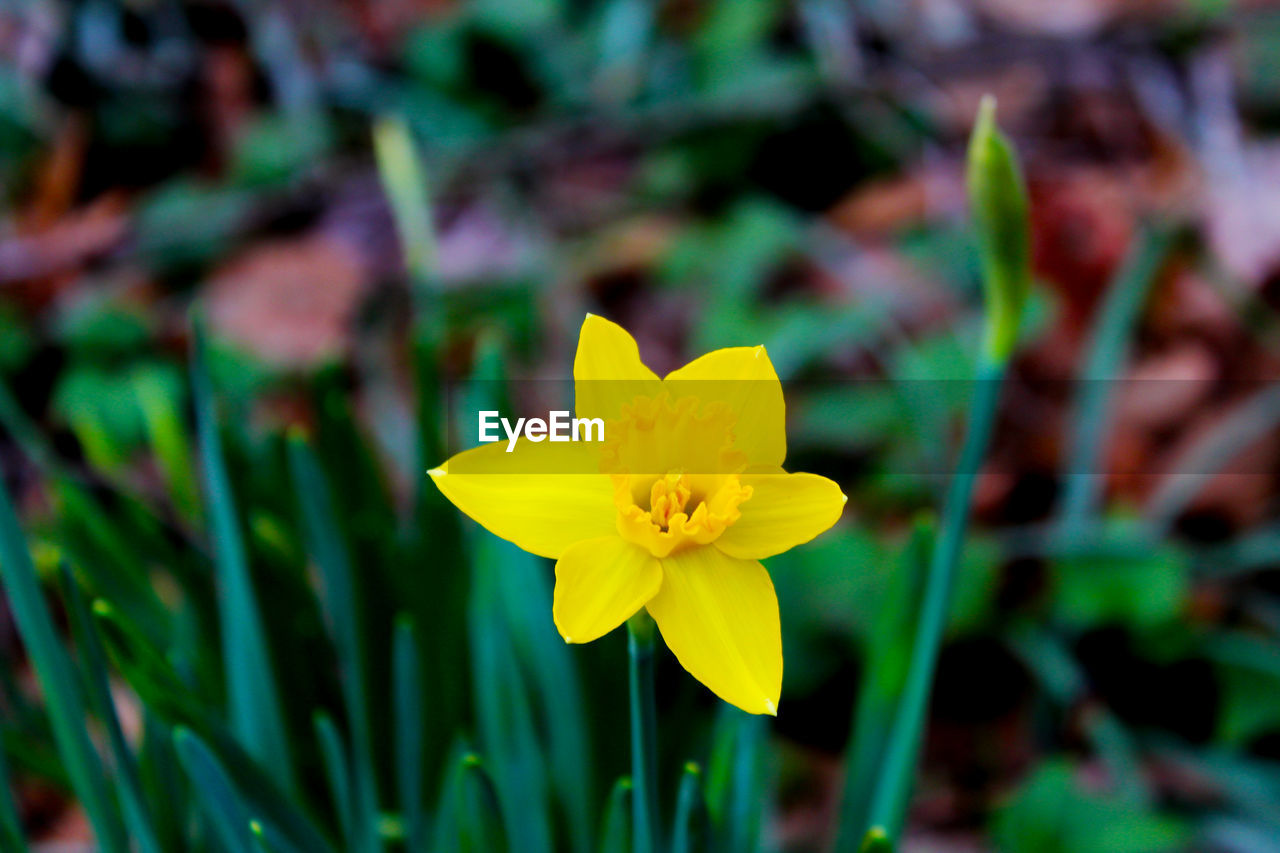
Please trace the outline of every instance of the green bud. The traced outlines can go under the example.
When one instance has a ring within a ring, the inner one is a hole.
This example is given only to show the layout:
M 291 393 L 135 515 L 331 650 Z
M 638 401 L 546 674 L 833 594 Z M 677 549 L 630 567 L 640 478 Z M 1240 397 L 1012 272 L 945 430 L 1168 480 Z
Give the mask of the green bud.
M 1002 363 L 1008 359 L 1015 345 L 1023 309 L 1031 283 L 1028 205 L 1025 183 L 1015 150 L 995 124 L 995 99 L 988 94 L 982 100 L 971 138 L 968 154 L 967 180 L 971 208 L 976 230 L 987 305 L 985 356 L 996 363 Z

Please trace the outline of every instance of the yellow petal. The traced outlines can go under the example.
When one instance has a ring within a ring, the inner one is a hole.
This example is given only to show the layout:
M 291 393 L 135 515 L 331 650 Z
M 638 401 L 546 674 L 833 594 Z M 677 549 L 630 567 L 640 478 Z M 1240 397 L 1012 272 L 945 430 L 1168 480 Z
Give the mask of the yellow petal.
M 715 541 L 715 546 L 728 555 L 744 559 L 763 559 L 809 541 L 832 526 L 841 516 L 846 498 L 836 483 L 821 476 L 805 473 L 787 473 L 778 467 L 770 471 L 754 468 L 739 476 L 741 485 L 752 489 L 751 497 L 739 505 L 740 518 Z
M 566 642 L 581 643 L 596 639 L 628 619 L 658 592 L 663 576 L 659 562 L 646 551 L 614 535 L 580 542 L 567 549 L 557 562 L 553 609 L 555 624 Z
M 616 509 L 613 499 L 614 489 L 609 476 L 595 473 L 597 445 L 586 443 L 533 443 L 521 438 L 509 454 L 505 440 L 459 453 L 429 473 L 437 487 L 457 507 L 494 534 L 536 554 L 557 559 L 571 544 L 615 533 Z
M 710 352 L 666 376 L 663 383 L 676 397 L 696 396 L 705 404 L 713 400 L 725 402 L 736 417 L 734 430 L 737 448 L 745 453 L 751 465 L 781 465 L 785 457 L 785 408 L 781 385 L 774 368 L 763 346 L 720 349 Z
M 660 392 L 661 384 L 656 374 L 641 362 L 635 339 L 620 326 L 599 316 L 588 314 L 581 328 L 574 366 L 576 416 L 584 417 L 618 418 L 622 405 L 631 403 L 636 396 L 653 396 Z
M 776 714 L 783 671 L 778 603 L 770 577 L 759 561 L 735 559 L 707 545 L 685 550 L 662 560 L 663 580 L 661 588 L 647 606 L 665 640 L 683 667 L 720 697 L 750 713 Z

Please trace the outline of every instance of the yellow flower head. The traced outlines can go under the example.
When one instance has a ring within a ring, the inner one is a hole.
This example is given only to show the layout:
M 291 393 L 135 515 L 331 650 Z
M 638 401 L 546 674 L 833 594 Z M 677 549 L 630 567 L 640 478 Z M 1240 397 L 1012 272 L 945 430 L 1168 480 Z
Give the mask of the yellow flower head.
M 500 442 L 460 453 L 429 473 L 446 498 L 493 533 L 529 551 L 557 560 L 553 618 L 566 642 L 589 642 L 617 627 L 643 607 L 653 616 L 663 637 L 682 665 L 721 698 L 751 713 L 776 714 L 782 679 L 782 653 L 777 600 L 769 575 L 759 561 L 812 539 L 838 521 L 846 498 L 835 483 L 818 475 L 784 472 L 785 442 L 784 402 L 780 383 L 763 346 L 714 350 L 661 379 L 641 362 L 635 341 L 621 326 L 589 314 L 581 329 L 574 370 L 577 417 L 604 420 L 604 441 L 552 442 L 520 438 L 511 452 Z

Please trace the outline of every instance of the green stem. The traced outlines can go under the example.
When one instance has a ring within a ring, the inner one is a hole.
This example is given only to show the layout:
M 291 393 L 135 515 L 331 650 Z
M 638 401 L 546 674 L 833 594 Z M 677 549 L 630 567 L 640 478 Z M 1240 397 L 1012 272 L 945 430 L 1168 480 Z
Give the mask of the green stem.
M 632 795 L 633 815 L 634 853 L 657 853 L 659 834 L 656 788 L 656 710 L 654 696 L 653 652 L 655 627 L 651 617 L 643 609 L 628 621 L 628 635 L 631 737 L 633 790 Z
M 959 460 L 945 499 L 941 529 L 931 557 L 910 664 L 897 715 L 886 746 L 883 769 L 870 802 L 870 826 L 883 828 L 892 839 L 897 837 L 904 818 L 938 656 L 953 597 L 975 479 L 991 437 L 1006 365 L 985 360 L 979 367 L 970 420 Z

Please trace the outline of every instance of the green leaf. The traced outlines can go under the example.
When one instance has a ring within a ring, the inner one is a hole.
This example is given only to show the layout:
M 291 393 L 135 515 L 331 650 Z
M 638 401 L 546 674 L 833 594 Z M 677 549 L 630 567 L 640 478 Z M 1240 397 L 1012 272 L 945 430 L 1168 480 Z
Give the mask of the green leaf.
M 298 801 L 284 794 L 275 778 L 255 760 L 212 712 L 213 705 L 208 700 L 193 692 L 171 664 L 125 623 L 107 602 L 99 600 L 93 603 L 93 614 L 113 662 L 142 700 L 147 710 L 179 729 L 199 738 L 216 757 L 255 814 L 271 831 L 285 837 L 284 846 L 321 853 L 332 849 L 311 818 L 302 812 Z
M 713 744 L 707 779 L 707 804 L 716 830 L 725 850 L 748 852 L 759 849 L 768 793 L 764 773 L 765 720 L 761 717 L 747 714 L 725 703 L 719 710 L 713 733 Z
M 350 838 L 352 851 L 378 851 L 382 847 L 377 831 L 378 813 L 373 751 L 366 698 L 368 691 L 365 675 L 362 626 L 357 612 L 357 590 L 346 544 L 339 538 L 341 528 L 336 518 L 328 485 L 310 449 L 299 436 L 292 436 L 289 441 L 290 466 L 300 507 L 308 550 L 320 571 L 323 609 L 338 657 L 339 671 L 352 737 L 350 770 L 351 784 Z
M 518 665 L 509 628 L 502 616 L 500 586 L 507 562 L 522 559 L 520 549 L 481 530 L 475 530 L 474 544 L 473 593 L 468 622 L 472 654 L 474 692 L 480 739 L 487 754 L 491 756 L 503 815 L 508 825 L 521 828 L 521 850 L 533 853 L 552 850 L 546 756 L 538 738 L 525 677 Z
M 477 754 L 460 748 L 460 756 L 451 763 L 451 779 L 445 786 L 439 809 L 439 822 L 436 829 L 434 851 L 438 853 L 500 853 L 508 849 L 508 837 L 497 790 L 484 763 Z M 522 840 L 520 849 L 525 850 Z
M 345 746 L 330 716 L 319 712 L 313 720 L 330 789 L 347 850 L 355 850 L 362 841 L 358 834 L 359 809 L 352 796 L 352 777 Z
M 213 828 L 224 849 L 233 853 L 252 850 L 255 842 L 249 828 L 251 816 L 241 799 L 229 775 L 201 739 L 189 730 L 180 727 L 174 730 L 174 743 L 180 762 L 191 781 L 194 794 L 206 813 L 209 825 Z
M 84 596 L 65 564 L 61 573 L 62 585 L 80 658 L 89 704 L 105 728 L 124 820 L 132 839 L 142 853 L 160 853 L 161 849 L 143 793 L 136 759 L 125 738 L 109 688 L 106 659 Z
M 56 741 L 73 787 L 93 826 L 99 843 L 106 853 L 126 853 L 128 846 L 109 788 L 100 757 L 94 749 L 85 726 L 86 708 L 71 659 L 61 642 L 51 614 L 42 595 L 33 563 L 6 488 L 0 485 L 0 577 L 16 623 L 44 694 Z
M 199 323 L 195 323 L 191 373 L 202 462 L 217 573 L 223 661 L 232 728 L 248 750 L 287 792 L 296 789 L 285 722 L 257 598 L 254 588 L 218 430 L 214 393 L 205 366 L 203 332 Z
M 1031 286 L 1029 213 L 1025 183 L 1015 150 L 995 124 L 995 99 L 989 95 L 983 98 L 971 138 L 968 155 L 967 182 L 986 294 L 986 351 L 988 358 L 997 363 L 1005 362 L 1012 352 L 1022 320 L 1023 308 Z
M 437 254 L 430 196 L 425 169 L 408 125 L 400 118 L 388 116 L 378 120 L 374 127 L 374 148 L 383 189 L 390 202 L 406 266 L 419 288 L 429 280 L 434 273 Z
M 631 799 L 633 794 L 630 777 L 622 777 L 615 784 L 606 802 L 601 824 L 599 848 L 600 853 L 631 853 L 633 836 L 631 821 L 632 811 Z
M 672 853 L 690 853 L 694 850 L 701 849 L 704 844 L 708 817 L 703 789 L 701 768 L 694 762 L 687 762 L 683 770 L 678 791 L 671 849 Z
M 184 518 L 192 522 L 200 520 L 201 508 L 190 439 L 181 411 L 181 390 L 168 381 L 169 376 L 159 374 L 153 369 L 139 369 L 133 373 L 133 387 L 142 415 L 147 435 L 175 507 Z
M 430 722 L 426 719 L 419 661 L 413 624 L 407 616 L 401 615 L 396 620 L 393 641 L 393 720 L 395 735 L 395 765 L 400 806 L 404 816 L 407 847 L 411 852 L 424 843 L 425 821 L 423 810 L 423 770 L 425 763 L 422 731 Z
M 1168 230 L 1148 230 L 1140 231 L 1108 290 L 1091 329 L 1077 384 L 1078 389 L 1065 456 L 1064 478 L 1065 482 L 1061 514 L 1063 529 L 1070 533 L 1096 510 L 1101 484 L 1103 442 L 1112 417 L 1115 379 L 1120 375 L 1129 352 L 1133 326 L 1174 243 L 1173 234 Z
M 933 523 L 921 519 L 916 522 L 889 581 L 888 589 L 878 602 L 878 616 L 867 643 L 851 738 L 852 749 L 847 761 L 836 850 L 852 851 L 859 848 L 870 829 L 868 825 L 870 805 L 910 664 L 921 583 L 926 571 L 933 541 Z

